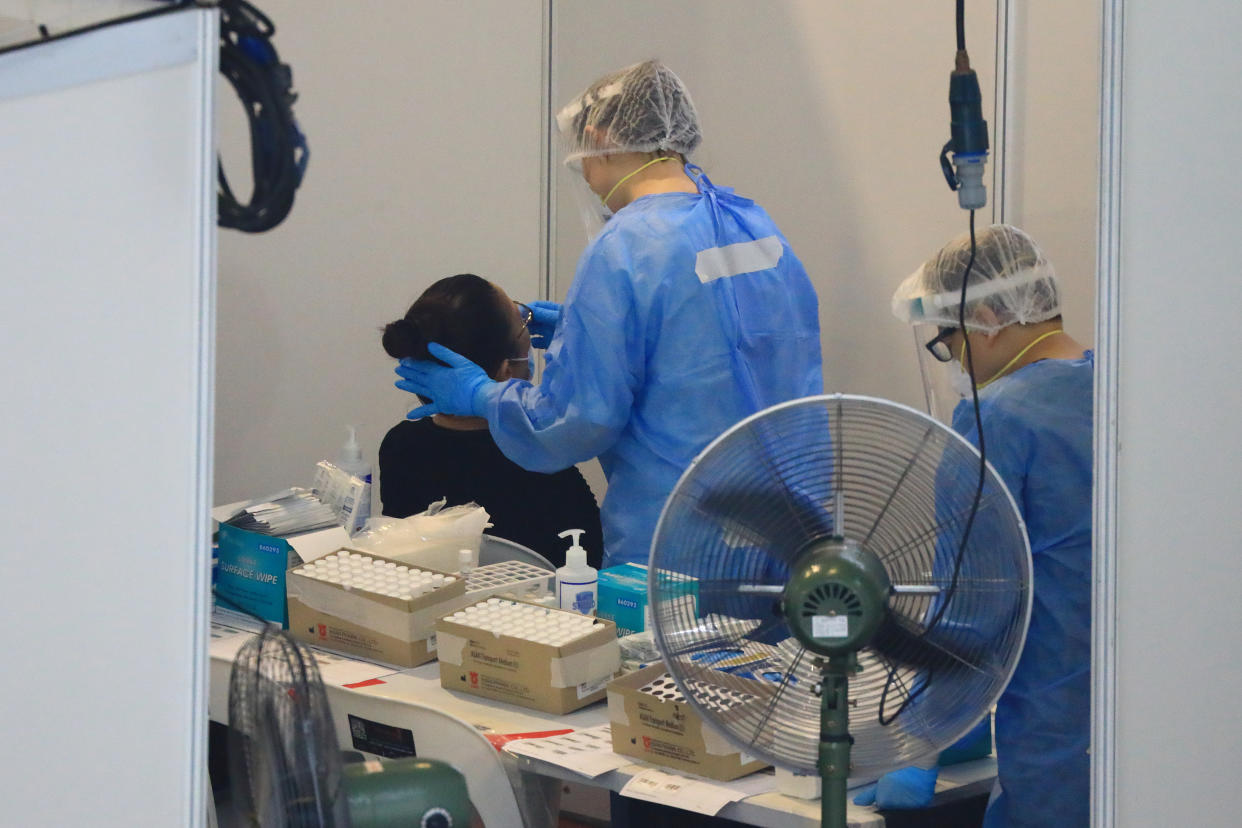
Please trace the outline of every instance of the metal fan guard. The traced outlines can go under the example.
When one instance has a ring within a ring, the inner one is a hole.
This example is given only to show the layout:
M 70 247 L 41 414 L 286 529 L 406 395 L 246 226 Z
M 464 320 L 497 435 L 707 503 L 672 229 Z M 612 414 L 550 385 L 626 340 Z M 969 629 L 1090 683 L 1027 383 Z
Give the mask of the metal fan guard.
M 687 468 L 665 504 L 652 543 L 649 574 L 650 606 L 655 640 L 678 687 L 698 713 L 742 751 L 777 766 L 801 772 L 816 772 L 821 702 L 814 693 L 823 665 L 794 640 L 776 606 L 796 554 L 823 537 L 842 535 L 879 555 L 895 587 L 940 588 L 938 597 L 912 590 L 890 597 L 889 613 L 915 644 L 882 654 L 869 645 L 858 652 L 860 671 L 849 683 L 852 777 L 873 777 L 934 755 L 964 735 L 998 700 L 1019 660 L 1030 615 L 1032 571 L 1027 533 L 1012 497 L 991 465 L 952 596 L 935 626 L 927 630 L 952 581 L 953 562 L 978 481 L 979 455 L 963 437 L 914 409 L 881 399 L 839 394 L 800 399 L 769 408 L 743 420 L 712 442 Z M 723 710 L 709 702 L 712 692 L 753 696 L 753 701 Z M 700 617 L 712 613 L 745 620 L 745 625 L 708 624 Z M 764 656 L 759 668 L 717 669 Z M 933 667 L 920 666 L 920 653 L 937 658 Z M 697 585 L 698 610 L 684 596 Z
M 270 625 L 244 644 L 236 656 L 229 682 L 230 774 L 234 787 L 233 799 L 238 818 L 246 824 L 348 826 L 347 801 L 342 788 L 342 760 L 322 680 L 312 651 L 275 625 Z

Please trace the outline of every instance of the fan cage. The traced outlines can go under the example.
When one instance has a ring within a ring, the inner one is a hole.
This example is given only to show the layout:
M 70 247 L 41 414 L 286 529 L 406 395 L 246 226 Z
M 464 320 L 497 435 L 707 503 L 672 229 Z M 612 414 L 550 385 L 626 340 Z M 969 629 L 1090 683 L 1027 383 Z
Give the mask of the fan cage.
M 965 439 L 914 409 L 883 400 L 845 395 L 825 395 L 781 404 L 741 421 L 706 448 L 686 470 L 665 505 L 653 540 L 650 564 L 650 601 L 655 638 L 671 674 L 693 707 L 740 749 L 780 767 L 806 772 L 816 770 L 821 703 L 814 691 L 825 663 L 793 639 L 780 606 L 780 593 L 798 556 L 817 541 L 840 535 L 878 557 L 895 586 L 939 587 L 939 594 L 895 593 L 890 599 L 888 625 L 858 655 L 859 671 L 849 682 L 853 777 L 873 777 L 934 755 L 964 735 L 999 699 L 1021 654 L 1031 607 L 1031 561 L 1025 528 L 1009 491 L 989 464 L 977 513 L 943 617 L 929 626 L 954 583 L 954 564 L 978 482 L 979 454 Z M 752 695 L 753 701 L 723 710 L 705 704 L 704 687 Z M 751 664 L 725 672 L 715 666 L 728 657 Z M 705 623 L 706 616 L 740 619 L 741 624 Z M 697 588 L 698 608 L 683 599 L 688 588 Z
M 243 645 L 235 658 L 229 685 L 230 764 L 234 809 L 241 823 L 252 826 L 306 826 L 346 828 L 349 824 L 346 797 L 342 788 L 342 759 L 321 677 L 313 653 L 278 627 L 270 625 Z

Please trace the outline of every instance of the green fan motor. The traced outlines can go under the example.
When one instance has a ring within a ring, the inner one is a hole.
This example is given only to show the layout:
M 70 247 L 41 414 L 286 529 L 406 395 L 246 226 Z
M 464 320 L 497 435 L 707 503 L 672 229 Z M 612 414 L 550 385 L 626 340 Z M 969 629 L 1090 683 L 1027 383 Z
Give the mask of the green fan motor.
M 833 537 L 814 544 L 798 556 L 782 598 L 782 609 L 794 636 L 811 652 L 824 656 L 844 656 L 864 648 L 885 618 L 891 585 L 887 572 L 874 553 L 863 549 L 854 541 L 839 537 Z
M 851 739 L 848 730 L 848 677 L 858 670 L 856 654 L 871 641 L 886 617 L 891 581 L 878 557 L 852 540 L 836 536 L 814 542 L 796 558 L 779 605 L 795 638 L 812 653 L 822 657 L 821 716 L 818 764 L 823 786 L 821 801 L 821 822 L 823 826 L 845 825 Z
M 350 828 L 393 828 L 397 826 L 415 826 L 419 828 L 459 828 L 470 825 L 471 808 L 464 776 L 449 765 L 435 760 L 412 758 L 396 760 L 360 762 L 344 765 L 342 780 L 348 803 Z

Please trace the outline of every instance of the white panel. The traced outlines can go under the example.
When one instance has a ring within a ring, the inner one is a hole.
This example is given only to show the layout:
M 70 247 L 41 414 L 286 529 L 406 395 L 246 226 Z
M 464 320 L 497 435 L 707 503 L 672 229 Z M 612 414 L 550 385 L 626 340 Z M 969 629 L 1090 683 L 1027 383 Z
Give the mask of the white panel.
M 1116 141 L 1116 122 L 1106 116 L 1105 147 L 1120 147 L 1119 167 L 1105 166 L 1103 245 L 1116 244 L 1117 260 L 1102 255 L 1100 307 L 1108 312 L 1100 340 L 1117 346 L 1101 353 L 1098 422 L 1102 431 L 1115 425 L 1115 440 L 1099 447 L 1100 463 L 1115 462 L 1115 511 L 1096 524 L 1116 534 L 1101 533 L 1098 580 L 1115 585 L 1115 617 L 1101 616 L 1096 641 L 1103 646 L 1116 712 L 1115 730 L 1103 746 L 1112 769 L 1096 779 L 1115 788 L 1097 793 L 1109 802 L 1097 810 L 1098 825 L 1230 825 L 1238 823 L 1234 774 L 1242 762 L 1242 739 L 1235 707 L 1242 667 L 1236 653 L 1242 614 L 1237 585 L 1242 579 L 1242 513 L 1235 502 L 1242 487 L 1242 437 L 1237 363 L 1242 283 L 1237 277 L 1237 224 L 1242 211 L 1242 170 L 1233 160 L 1242 141 L 1242 104 L 1236 88 L 1242 69 L 1236 34 L 1242 25 L 1242 6 L 1231 0 L 1205 0 L 1191 12 L 1176 3 L 1127 3 L 1107 2 L 1108 20 L 1120 25 L 1119 74 L 1104 101 L 1106 108 L 1120 104 L 1120 142 Z M 1109 397 L 1108 378 L 1116 377 L 1117 396 Z
M 417 403 L 393 387 L 393 364 L 380 347 L 380 327 L 401 315 L 425 288 L 441 277 L 470 271 L 497 282 L 516 298 L 532 299 L 542 283 L 541 264 L 544 20 L 544 0 L 494 0 L 466 3 L 396 0 L 368 3 L 363 14 L 334 3 L 264 0 L 259 6 L 277 23 L 276 48 L 292 69 L 299 97 L 295 111 L 310 144 L 310 165 L 289 219 L 271 232 L 255 236 L 224 230 L 220 237 L 217 487 L 220 503 L 309 483 L 315 462 L 337 456 L 348 424 L 359 424 L 359 439 L 372 464 L 383 434 Z M 221 143 L 228 172 L 244 182 L 249 148 L 236 96 L 226 82 L 220 89 Z
M 210 472 L 211 334 L 214 205 L 209 108 L 215 61 L 214 12 L 185 11 L 0 56 L 0 261 L 0 342 L 6 386 L 0 411 L 0 445 L 6 472 L 0 478 L 0 495 L 7 506 L 5 576 L 0 582 L 0 611 L 7 634 L 0 705 L 6 712 L 0 735 L 10 754 L 4 765 L 3 822 L 14 825 L 181 825 L 201 823 L 204 745 L 208 480 Z M 26 73 L 77 64 L 94 55 L 92 82 L 20 98 L 5 93 L 28 88 Z M 164 55 L 188 44 L 177 61 L 161 60 L 155 70 L 108 58 L 145 45 Z
M 1099 134 L 1100 4 L 1078 0 L 1001 0 L 1008 7 L 1009 137 L 1005 151 L 1007 166 L 1003 189 L 1005 221 L 1026 229 L 1039 243 L 1059 274 L 1066 330 L 1082 343 L 1090 343 L 1093 339 Z

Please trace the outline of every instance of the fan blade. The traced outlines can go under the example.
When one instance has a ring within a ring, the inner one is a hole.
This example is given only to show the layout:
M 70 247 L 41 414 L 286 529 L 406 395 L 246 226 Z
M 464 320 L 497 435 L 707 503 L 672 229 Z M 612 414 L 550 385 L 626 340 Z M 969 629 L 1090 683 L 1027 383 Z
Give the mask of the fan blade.
M 960 664 L 985 673 L 982 665 L 976 663 L 975 654 L 958 647 L 955 642 L 942 636 L 937 636 L 935 630 L 925 633 L 912 631 L 902 624 L 893 613 L 889 613 L 868 645 L 877 653 L 895 664 L 914 669 L 936 671 L 948 669 L 951 665 Z
M 829 512 L 806 495 L 789 489 L 761 488 L 749 486 L 744 488 L 716 487 L 698 498 L 698 504 L 706 516 L 717 522 L 724 530 L 746 537 L 751 543 L 788 564 L 812 541 L 832 534 L 832 519 Z

